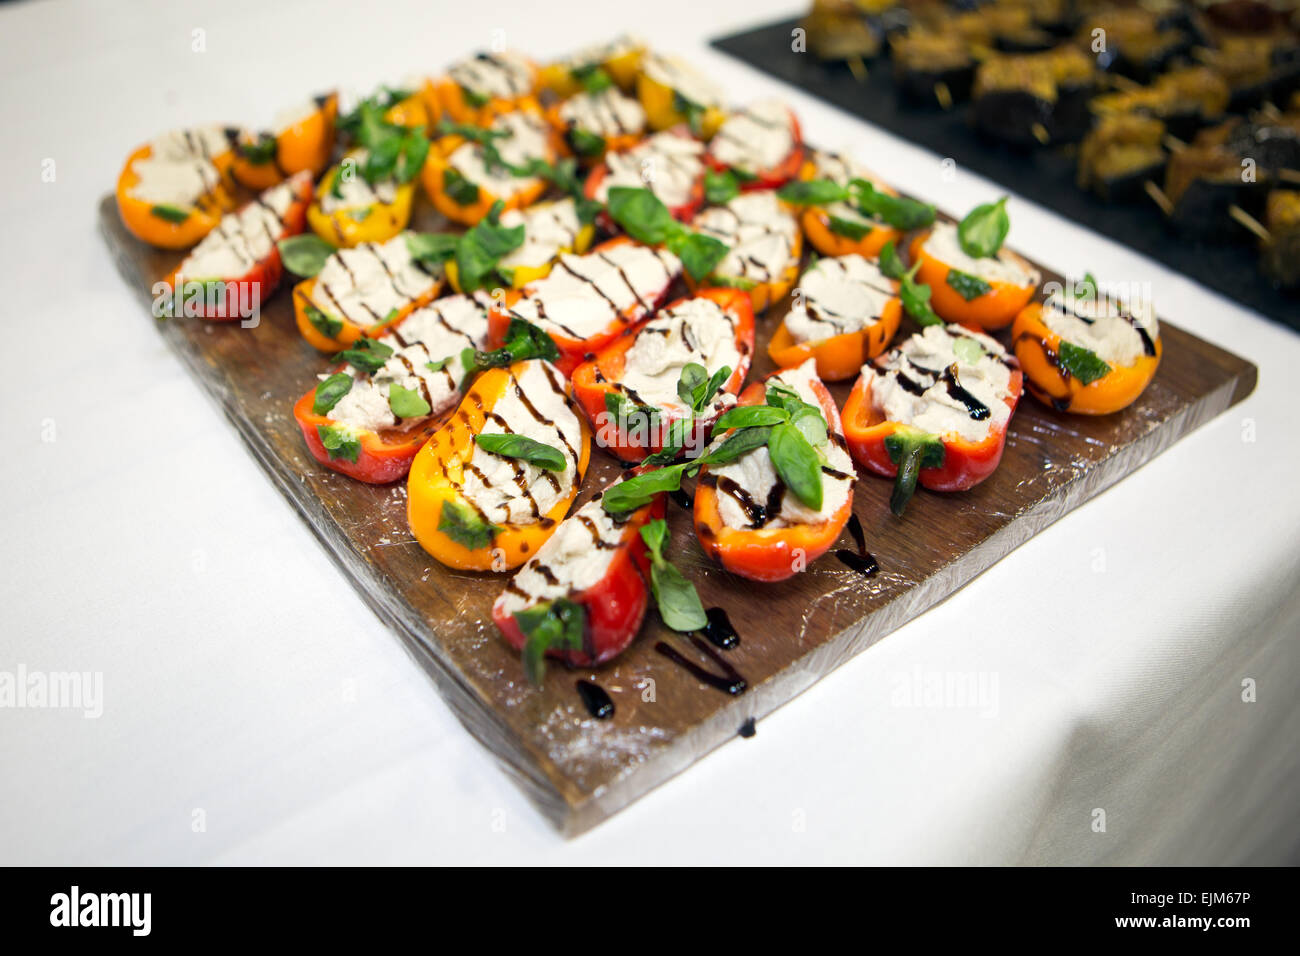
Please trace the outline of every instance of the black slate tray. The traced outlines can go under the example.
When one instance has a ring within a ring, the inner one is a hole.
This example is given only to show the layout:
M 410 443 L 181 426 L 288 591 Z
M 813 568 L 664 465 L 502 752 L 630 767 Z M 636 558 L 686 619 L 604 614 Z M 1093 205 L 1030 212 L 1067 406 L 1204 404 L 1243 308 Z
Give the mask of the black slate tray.
M 1280 292 L 1259 272 L 1256 250 L 1252 244 L 1213 244 L 1189 241 L 1172 233 L 1154 203 L 1106 204 L 1075 185 L 1075 158 L 1060 149 L 1017 151 L 980 138 L 970 125 L 964 104 L 946 112 L 909 107 L 899 101 L 888 59 L 869 61 L 865 81 L 860 83 L 845 64 L 825 64 L 811 54 L 792 52 L 792 33 L 799 19 L 789 19 L 711 41 L 714 47 L 899 136 L 927 148 L 1034 201 L 1161 262 L 1208 287 L 1291 328 L 1300 331 L 1300 295 Z

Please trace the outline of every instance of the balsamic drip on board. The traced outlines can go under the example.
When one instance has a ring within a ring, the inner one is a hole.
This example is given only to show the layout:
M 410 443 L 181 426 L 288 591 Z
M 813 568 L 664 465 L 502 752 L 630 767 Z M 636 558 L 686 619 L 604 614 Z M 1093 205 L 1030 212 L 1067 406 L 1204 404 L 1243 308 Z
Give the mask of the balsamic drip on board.
M 857 547 L 856 551 L 845 548 L 836 549 L 835 554 L 838 559 L 849 568 L 862 574 L 866 577 L 870 577 L 878 573 L 879 567 L 878 563 L 873 555 L 867 551 L 865 544 L 865 535 L 859 517 L 855 514 L 850 517 L 848 527 Z
M 739 645 L 740 639 L 738 632 L 733 627 L 725 610 L 720 607 L 714 607 L 706 610 L 707 625 L 699 632 L 715 646 L 721 649 L 733 649 Z
M 746 691 L 748 687 L 747 682 L 740 673 L 703 639 L 693 633 L 686 636 L 700 653 L 709 658 L 721 670 L 721 674 L 710 671 L 687 658 L 665 641 L 660 641 L 655 644 L 655 651 L 685 670 L 698 680 L 729 695 L 736 696 Z
M 588 712 L 593 718 L 601 720 L 608 719 L 613 716 L 615 709 L 613 701 L 605 690 L 591 680 L 578 679 L 575 686 Z

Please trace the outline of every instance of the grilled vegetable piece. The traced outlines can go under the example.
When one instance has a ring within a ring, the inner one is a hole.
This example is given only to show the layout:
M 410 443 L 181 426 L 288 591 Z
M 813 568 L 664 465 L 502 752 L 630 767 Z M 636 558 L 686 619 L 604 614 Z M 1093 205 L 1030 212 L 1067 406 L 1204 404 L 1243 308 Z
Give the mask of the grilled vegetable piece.
M 1205 67 L 1191 67 L 1171 71 L 1160 76 L 1150 86 L 1139 86 L 1121 91 L 1101 94 L 1091 100 L 1090 109 L 1103 121 L 1113 116 L 1132 114 L 1160 119 L 1170 133 L 1180 139 L 1189 139 L 1203 126 L 1218 119 L 1225 111 L 1229 98 L 1229 87 L 1220 75 Z
M 1164 145 L 1166 130 L 1164 122 L 1156 118 L 1135 113 L 1118 113 L 1101 117 L 1080 145 L 1077 173 L 1078 186 L 1090 190 L 1105 201 L 1125 201 L 1141 198 L 1145 182 L 1159 177 L 1165 166 L 1166 156 Z
M 1141 83 L 1148 82 L 1166 69 L 1172 61 L 1190 51 L 1196 41 L 1189 32 L 1164 19 L 1156 12 L 1139 8 L 1108 8 L 1084 18 L 1077 34 L 1078 41 L 1083 49 L 1092 49 L 1096 36 L 1105 36 L 1105 48 L 1097 52 L 1097 63 L 1101 69 L 1115 72 Z
M 276 120 L 273 130 L 256 133 L 243 131 L 235 142 L 231 173 L 237 182 L 248 188 L 262 191 L 302 171 L 308 171 L 313 178 L 321 174 L 328 164 L 334 144 L 338 102 L 337 94 L 331 92 L 283 112 Z
M 851 378 L 867 360 L 880 354 L 896 334 L 902 315 L 902 306 L 898 298 L 899 282 L 885 277 L 877 265 L 856 254 L 841 257 L 819 259 L 805 270 L 799 285 L 800 294 L 770 340 L 768 353 L 779 368 L 801 365 L 810 358 L 815 360 L 818 377 L 825 381 L 838 381 Z
M 256 309 L 271 296 L 281 280 L 283 270 L 277 242 L 300 233 L 305 229 L 306 211 L 312 195 L 312 173 L 304 170 L 287 181 L 272 187 L 238 211 L 223 216 L 217 227 L 201 240 L 165 280 L 175 295 L 179 291 L 183 298 L 196 288 L 216 287 L 210 303 L 205 295 L 201 317 L 214 320 L 231 320 L 250 317 L 246 313 L 249 308 Z
M 324 466 L 367 483 L 387 483 L 405 476 L 417 451 L 434 431 L 441 417 L 460 400 L 460 390 L 474 371 L 472 352 L 486 346 L 489 299 L 481 292 L 473 296 L 455 295 L 435 301 L 377 331 L 377 339 L 361 339 L 342 355 L 347 360 L 305 393 L 294 406 L 294 415 L 312 455 Z
M 1019 313 L 1012 328 L 1013 348 L 1026 378 L 1026 387 L 1034 397 L 1058 410 L 1091 415 L 1105 415 L 1129 406 L 1144 391 L 1156 372 L 1162 353 L 1158 322 L 1150 302 L 1121 303 L 1097 292 L 1094 282 L 1084 295 L 1057 291 L 1044 303 L 1033 303 Z
M 997 56 L 984 61 L 977 70 L 973 91 L 975 123 L 981 131 L 999 141 L 1015 146 L 1036 146 L 1077 141 L 1086 133 L 1092 120 L 1086 105 L 1095 85 L 1095 67 L 1092 59 L 1073 46 L 1063 46 L 1045 53 Z
M 819 59 L 830 61 L 855 59 L 866 60 L 876 57 L 882 49 L 881 36 L 864 17 L 862 8 L 851 0 L 814 0 L 811 11 L 801 20 L 800 25 L 806 32 L 808 48 Z
M 585 421 L 570 399 L 561 373 L 547 361 L 535 359 L 488 370 L 474 380 L 457 411 L 416 454 L 408 478 L 408 522 L 417 540 L 430 555 L 448 567 L 464 570 L 505 570 L 519 566 L 537 552 L 569 510 L 588 465 L 591 439 Z
M 741 288 L 748 293 L 755 313 L 760 314 L 790 291 L 797 277 L 802 245 L 802 236 L 795 218 L 789 208 L 772 191 L 757 191 L 739 194 L 724 205 L 706 208 L 693 219 L 692 226 L 697 232 L 717 239 L 728 246 L 729 251 L 718 263 L 705 283 Z M 696 281 L 687 273 L 687 287 L 696 288 Z
M 901 97 L 911 105 L 948 109 L 969 99 L 974 81 L 976 65 L 968 44 L 959 34 L 941 30 L 913 29 L 904 34 L 894 36 L 890 42 L 895 75 Z
M 538 90 L 538 69 L 528 58 L 512 51 L 477 53 L 452 65 L 444 76 L 432 82 L 434 93 L 442 114 L 454 123 L 486 127 L 498 116 L 518 110 L 532 101 Z
M 172 131 L 137 149 L 127 159 L 117 181 L 116 198 L 123 225 L 136 237 L 153 246 L 171 249 L 185 249 L 196 243 L 217 226 L 224 214 L 234 208 L 236 201 L 229 188 L 228 178 L 234 155 L 231 144 L 234 131 L 216 127 L 199 127 Z
M 667 442 L 688 452 L 703 447 L 718 415 L 732 405 L 748 371 L 754 350 L 754 318 L 748 298 L 740 289 L 713 288 L 671 303 L 629 335 L 622 335 L 572 372 L 573 393 L 595 428 L 597 444 L 626 461 L 635 462 L 663 451 Z M 692 364 L 706 388 L 696 402 L 686 368 Z M 721 374 L 727 372 L 716 384 L 717 390 L 708 395 L 711 376 Z
M 864 366 L 844 408 L 844 432 L 853 457 L 868 470 L 896 480 L 890 510 L 901 517 L 918 483 L 930 490 L 949 492 L 967 490 L 987 478 L 1000 462 L 1005 444 L 1007 425 L 1021 394 L 1022 374 L 1016 361 L 995 339 L 957 325 L 932 325 L 917 333 L 873 363 Z
M 556 365 L 566 376 L 590 353 L 598 352 L 624 331 L 649 316 L 664 301 L 674 280 L 682 273 L 681 261 L 669 252 L 639 245 L 623 236 L 598 245 L 588 255 L 562 255 L 548 276 L 526 285 L 521 291 L 508 293 L 504 305 L 493 309 L 491 316 L 491 343 L 495 347 L 504 342 L 512 318 L 530 322 L 550 336 L 560 352 Z
M 1261 259 L 1264 272 L 1281 287 L 1294 287 L 1300 285 L 1300 191 L 1279 189 L 1271 191 L 1267 199 L 1264 222 L 1270 237 L 1261 244 Z
M 700 472 L 694 500 L 694 518 L 697 536 L 704 550 L 733 573 L 758 581 L 780 581 L 793 576 L 827 551 L 841 533 L 851 513 L 856 474 L 845 446 L 837 407 L 823 383 L 817 377 L 812 359 L 800 366 L 775 372 L 765 383 L 754 383 L 741 394 L 739 406 L 727 414 L 737 417 L 738 427 L 714 439 L 706 456 L 715 457 L 734 440 L 747 449 L 726 461 L 707 464 Z M 749 407 L 766 405 L 785 417 L 775 424 L 740 426 L 740 415 L 765 414 L 747 411 Z

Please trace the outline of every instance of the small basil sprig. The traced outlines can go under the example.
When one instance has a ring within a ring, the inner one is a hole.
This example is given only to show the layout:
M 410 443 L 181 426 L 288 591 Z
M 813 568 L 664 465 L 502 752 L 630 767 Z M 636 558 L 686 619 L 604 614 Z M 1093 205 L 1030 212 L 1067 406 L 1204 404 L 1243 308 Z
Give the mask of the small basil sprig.
M 389 123 L 382 119 L 382 108 L 370 99 L 359 104 L 354 136 L 367 153 L 360 167 L 361 177 L 372 184 L 391 178 L 400 183 L 407 183 L 413 180 L 423 168 L 429 149 L 429 142 L 422 129 Z
M 697 281 L 703 281 L 727 254 L 730 247 L 714 237 L 692 231 L 676 220 L 664 203 L 648 188 L 615 186 L 609 190 L 607 209 L 610 217 L 634 239 L 651 246 L 663 245 L 681 260 L 684 268 Z
M 398 419 L 419 418 L 431 413 L 431 406 L 418 391 L 394 383 L 389 386 L 388 402 L 391 411 Z
M 360 450 L 360 442 L 355 430 L 348 426 L 320 424 L 317 428 L 318 437 L 331 460 L 344 459 L 354 464 L 358 461 Z
M 954 269 L 949 268 L 945 278 L 946 284 L 960 295 L 965 301 L 969 302 L 986 294 L 992 290 L 992 285 L 987 281 L 977 276 Z
M 511 228 L 500 224 L 500 216 L 504 208 L 504 201 L 498 200 L 483 219 L 461 235 L 445 234 L 412 235 L 407 237 L 407 245 L 412 257 L 427 265 L 442 263 L 454 257 L 457 265 L 457 278 L 462 292 L 469 292 L 483 288 L 492 283 L 497 265 L 501 259 L 522 245 L 525 239 L 525 226 L 521 223 Z
M 613 81 L 609 74 L 598 63 L 591 63 L 573 67 L 570 71 L 572 77 L 580 83 L 586 93 L 591 94 L 598 94 L 614 86 Z
M 563 471 L 568 461 L 561 450 L 555 447 L 518 434 L 508 433 L 497 434 L 476 434 L 474 441 L 485 450 L 503 457 L 522 460 L 548 471 Z
M 730 366 L 723 366 L 710 375 L 705 367 L 698 363 L 690 362 L 682 367 L 677 385 L 678 396 L 687 407 L 687 416 L 672 421 L 661 450 L 647 457 L 642 464 L 658 465 L 668 464 L 676 459 L 685 445 L 687 436 L 693 429 L 696 418 L 706 409 L 731 376 Z
M 471 550 L 477 550 L 489 546 L 502 529 L 488 521 L 466 502 L 447 497 L 443 502 L 440 512 L 438 531 L 446 535 L 457 543 Z
M 347 349 L 336 354 L 335 360 L 346 362 L 359 370 L 372 375 L 385 365 L 393 350 L 390 346 L 363 335 Z
M 895 247 L 894 241 L 890 239 L 881 250 L 878 264 L 881 272 L 889 278 L 900 281 L 900 289 L 899 298 L 905 310 L 922 326 L 943 324 L 942 318 L 938 316 L 930 305 L 931 289 L 927 284 L 916 282 L 914 278 L 921 265 L 920 260 L 909 269 L 904 267 Z
M 974 258 L 996 257 L 1009 231 L 1009 218 L 1005 208 L 1007 197 L 1003 197 L 994 203 L 980 205 L 967 214 L 959 224 L 957 230 L 959 245 L 966 254 Z
M 468 348 L 461 353 L 462 363 L 469 372 L 508 366 L 514 362 L 535 359 L 554 361 L 558 359 L 559 353 L 554 341 L 543 331 L 530 323 L 518 318 L 512 318 L 508 326 L 504 344 L 495 350 L 485 351 Z
M 708 623 L 704 609 L 694 585 L 672 564 L 663 556 L 663 549 L 668 539 L 667 522 L 663 519 L 654 519 L 640 529 L 640 535 L 647 547 L 651 563 L 651 587 L 661 618 L 668 627 L 680 633 L 703 629 Z
M 237 147 L 240 154 L 252 165 L 264 165 L 272 161 L 277 153 L 277 141 L 275 136 L 267 132 L 257 133 L 257 138 L 253 140 L 242 140 Z
M 561 597 L 517 612 L 512 616 L 525 638 L 522 654 L 523 669 L 528 680 L 535 685 L 540 685 L 545 675 L 545 655 L 548 650 L 560 650 L 577 651 L 582 649 L 585 624 L 585 612 L 582 606 L 568 598 Z
M 791 182 L 778 191 L 779 198 L 794 205 L 826 206 L 836 202 L 847 202 L 864 214 L 902 230 L 909 231 L 931 224 L 935 218 L 935 208 L 931 205 L 902 197 L 894 196 L 879 190 L 868 180 L 857 178 L 844 185 L 828 180 L 806 180 Z
M 1086 386 L 1110 373 L 1112 368 L 1093 351 L 1066 341 L 1061 341 L 1058 350 L 1058 357 L 1062 366 L 1083 385 Z
M 354 379 L 342 371 L 329 376 L 316 385 L 313 410 L 316 415 L 327 415 L 339 401 L 352 389 Z
M 329 257 L 338 251 L 337 247 L 314 234 L 308 233 L 279 240 L 277 246 L 284 268 L 294 274 L 303 278 L 312 278 L 319 274 Z
M 733 171 L 729 170 L 716 171 L 712 170 L 705 173 L 704 182 L 705 199 L 709 205 L 723 205 L 740 194 L 739 183 Z

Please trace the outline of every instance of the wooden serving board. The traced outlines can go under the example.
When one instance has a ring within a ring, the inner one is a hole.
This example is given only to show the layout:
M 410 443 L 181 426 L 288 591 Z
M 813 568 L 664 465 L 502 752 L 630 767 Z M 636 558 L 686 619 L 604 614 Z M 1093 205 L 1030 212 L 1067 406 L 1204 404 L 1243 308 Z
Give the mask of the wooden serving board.
M 624 655 L 597 671 L 570 671 L 553 664 L 540 690 L 524 680 L 517 655 L 496 632 L 489 610 L 508 576 L 449 571 L 427 556 L 407 530 L 405 483 L 373 488 L 333 473 L 310 458 L 290 409 L 329 361 L 299 337 L 287 287 L 262 308 L 258 327 L 184 319 L 158 322 L 160 332 L 226 414 L 272 481 L 304 518 L 365 601 L 402 639 L 473 735 L 492 751 L 548 819 L 569 836 L 596 825 L 801 692 L 830 670 L 957 590 L 1030 537 L 1248 395 L 1257 381 L 1254 365 L 1171 325 L 1161 324 L 1166 353 L 1156 378 L 1133 408 L 1095 420 L 1056 414 L 1026 395 L 1011 421 L 1005 457 L 995 475 L 969 493 L 944 496 L 920 490 L 902 521 L 888 512 L 890 482 L 864 473 L 857 482 L 854 509 L 880 570 L 868 577 L 829 553 L 786 583 L 759 585 L 732 575 L 705 558 L 695 538 L 689 514 L 670 502 L 671 554 L 697 586 L 705 606 L 724 608 L 741 641 L 728 651 L 667 631 L 651 610 L 639 638 Z M 123 276 L 148 308 L 151 287 L 179 258 L 147 247 L 124 231 L 111 194 L 100 205 L 100 228 Z M 705 683 L 656 648 L 665 645 L 716 674 L 721 670 L 696 641 L 742 674 L 747 688 L 735 696 Z M 615 703 L 612 718 L 591 717 L 574 685 L 582 677 L 594 678 Z M 788 306 L 782 302 L 758 321 L 758 347 L 751 382 L 772 369 L 765 345 Z M 575 509 L 620 471 L 612 457 L 596 450 Z M 422 203 L 412 228 L 446 228 Z M 842 406 L 851 382 L 830 389 Z M 847 531 L 838 547 L 855 548 Z

